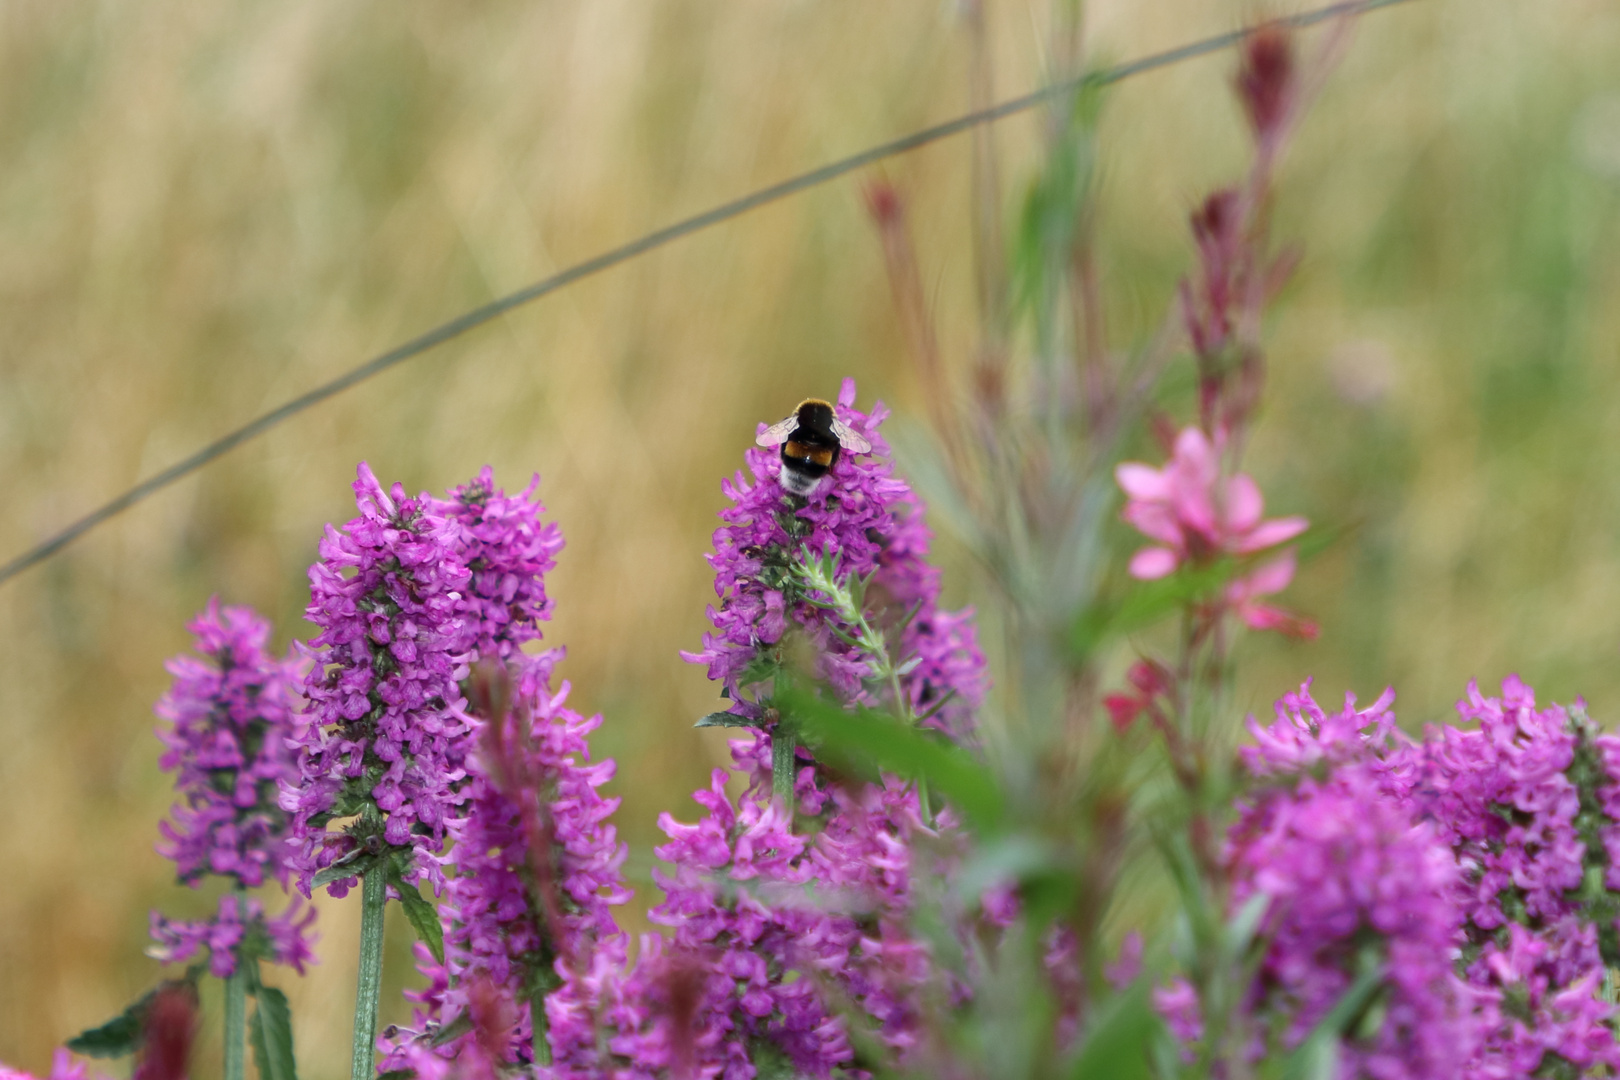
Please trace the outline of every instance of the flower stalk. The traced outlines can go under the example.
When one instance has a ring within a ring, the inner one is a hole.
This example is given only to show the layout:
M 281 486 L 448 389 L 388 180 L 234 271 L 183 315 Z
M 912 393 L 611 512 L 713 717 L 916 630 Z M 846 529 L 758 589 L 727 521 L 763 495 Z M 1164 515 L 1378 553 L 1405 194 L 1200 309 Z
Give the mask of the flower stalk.
M 380 863 L 369 868 L 363 877 L 359 964 L 357 983 L 351 1080 L 372 1080 L 382 971 L 386 899 L 386 867 Z
M 248 987 L 254 976 L 256 961 L 238 955 L 235 970 L 225 982 L 223 1026 L 224 1030 L 223 1063 L 223 1080 L 245 1080 L 245 1059 L 246 1001 Z

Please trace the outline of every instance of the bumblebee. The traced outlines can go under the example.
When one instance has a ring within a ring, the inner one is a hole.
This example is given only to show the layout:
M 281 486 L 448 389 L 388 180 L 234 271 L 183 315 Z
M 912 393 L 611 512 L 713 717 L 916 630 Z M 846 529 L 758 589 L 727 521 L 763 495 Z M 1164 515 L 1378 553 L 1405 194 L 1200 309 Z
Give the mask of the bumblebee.
M 869 453 L 872 447 L 867 440 L 837 419 L 832 405 L 825 400 L 810 398 L 801 402 L 787 418 L 771 426 L 756 439 L 757 446 L 766 447 L 780 446 L 782 467 L 779 477 L 780 486 L 792 495 L 807 497 L 815 491 L 835 465 L 842 450 L 858 453 Z

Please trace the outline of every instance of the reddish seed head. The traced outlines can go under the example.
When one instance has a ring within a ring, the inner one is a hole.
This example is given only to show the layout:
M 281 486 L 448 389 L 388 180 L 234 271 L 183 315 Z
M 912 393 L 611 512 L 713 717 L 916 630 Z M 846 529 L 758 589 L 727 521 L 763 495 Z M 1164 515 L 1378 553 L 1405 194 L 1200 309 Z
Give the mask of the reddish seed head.
M 134 1072 L 134 1080 L 186 1080 L 190 1052 L 197 1025 L 197 1000 L 195 987 L 188 983 L 169 983 L 158 990 L 147 1007 L 143 1023 L 144 1034 L 140 1061 Z
M 902 202 L 898 192 L 893 185 L 883 181 L 866 184 L 864 193 L 868 211 L 881 228 L 897 223 L 903 212 Z
M 1296 85 L 1291 39 L 1287 31 L 1275 24 L 1259 29 L 1246 40 L 1243 51 L 1243 61 L 1235 80 L 1237 93 L 1258 139 L 1267 143 L 1279 134 L 1292 108 Z

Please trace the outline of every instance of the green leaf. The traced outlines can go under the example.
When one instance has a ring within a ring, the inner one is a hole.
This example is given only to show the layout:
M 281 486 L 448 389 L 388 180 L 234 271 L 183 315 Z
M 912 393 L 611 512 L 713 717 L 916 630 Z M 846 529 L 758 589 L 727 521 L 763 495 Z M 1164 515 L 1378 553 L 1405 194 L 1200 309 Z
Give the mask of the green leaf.
M 743 715 L 726 711 L 718 711 L 706 715 L 694 724 L 694 728 L 721 727 L 734 728 L 743 727 L 760 728 L 759 722 Z
M 953 889 L 962 902 L 976 902 L 990 886 L 1010 881 L 1019 882 L 1052 866 L 1057 860 L 1052 845 L 1042 838 L 1023 834 L 1012 834 L 1003 838 L 991 839 L 980 843 L 962 867 Z
M 441 1025 L 430 1041 L 430 1045 L 434 1047 L 440 1047 L 473 1030 L 473 1022 L 469 1011 L 464 1011 L 448 1024 Z
M 361 850 L 357 850 L 346 855 L 337 862 L 319 871 L 313 878 L 311 884 L 312 888 L 326 885 L 336 881 L 364 876 L 376 864 L 380 856 L 372 855 Z
M 153 995 L 154 991 L 144 996 L 118 1016 L 98 1027 L 87 1030 L 67 1041 L 66 1048 L 78 1054 L 99 1058 L 115 1058 L 130 1054 L 139 1048 L 142 1037 L 142 1021 L 145 1010 Z
M 427 945 L 436 960 L 442 964 L 444 960 L 443 930 L 436 906 L 428 902 L 415 886 L 405 881 L 397 861 L 390 861 L 388 871 L 388 883 L 398 891 L 404 912 L 420 940 Z
M 1186 567 L 1161 579 L 1133 583 L 1123 597 L 1113 600 L 1101 599 L 1081 612 L 1070 631 L 1070 645 L 1078 657 L 1088 656 L 1110 638 L 1142 630 L 1185 606 L 1210 594 L 1223 586 L 1236 575 L 1240 567 L 1236 562 L 1224 560 L 1206 567 Z
M 257 1005 L 250 1023 L 250 1036 L 260 1080 L 297 1080 L 290 1009 L 285 995 L 277 988 L 260 985 L 255 990 Z
M 1341 1035 L 1369 1002 L 1383 982 L 1383 972 L 1380 966 L 1372 965 L 1363 971 L 1330 1011 L 1313 1029 L 1304 1041 L 1286 1059 L 1282 1074 L 1283 1080 L 1334 1080 L 1337 1074 Z
M 1244 956 L 1253 942 L 1270 904 L 1270 895 L 1257 891 L 1229 921 L 1226 928 L 1224 945 L 1228 959 L 1237 960 Z
M 863 708 L 852 714 L 797 687 L 787 687 L 775 699 L 785 715 L 791 715 L 801 723 L 803 734 L 822 745 L 823 754 L 849 770 L 862 773 L 883 770 L 916 780 L 926 780 L 932 791 L 938 792 L 982 827 L 996 827 L 1005 816 L 1005 799 L 990 769 L 965 751 L 924 730 L 906 727 L 887 715 Z
M 754 656 L 737 676 L 736 681 L 738 686 L 748 686 L 774 679 L 781 670 L 781 662 L 768 651 L 761 651 Z
M 1139 979 L 1125 991 L 1102 1005 L 1093 1024 L 1089 1028 L 1069 1073 L 1071 1080 L 1148 1080 L 1150 1073 L 1151 1047 L 1160 1022 L 1150 1002 L 1148 981 Z

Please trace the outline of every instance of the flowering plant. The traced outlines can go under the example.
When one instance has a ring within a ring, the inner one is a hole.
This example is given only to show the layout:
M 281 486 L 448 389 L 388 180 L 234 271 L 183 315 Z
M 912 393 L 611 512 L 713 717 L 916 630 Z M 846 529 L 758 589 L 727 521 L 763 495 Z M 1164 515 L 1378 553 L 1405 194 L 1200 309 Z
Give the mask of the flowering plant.
M 1454 723 L 1409 733 L 1397 725 L 1393 691 L 1329 714 L 1303 683 L 1239 747 L 1231 678 L 1246 632 L 1315 637 L 1316 623 L 1276 604 L 1319 541 L 1302 515 L 1271 516 L 1244 459 L 1265 387 L 1264 317 L 1295 261 L 1269 238 L 1276 169 L 1326 63 L 1271 26 L 1246 37 L 1235 85 L 1255 146 L 1243 179 L 1200 200 L 1189 221 L 1195 260 L 1153 345 L 1125 355 L 1103 333 L 1092 233 L 1097 86 L 1051 105 L 1042 168 L 1022 206 L 1009 269 L 986 266 L 971 393 L 954 384 L 926 309 L 900 191 L 877 184 L 869 196 L 934 437 L 897 456 L 887 410 L 846 379 L 827 408 L 847 442 L 744 449 L 713 536 L 710 626 L 685 660 L 705 668 L 717 703 L 695 726 L 730 730 L 730 763 L 693 794 L 696 809 L 661 813 L 646 915 L 657 931 L 633 941 L 621 917 L 635 876 L 615 825 L 614 764 L 590 745 L 607 718 L 583 713 L 542 633 L 564 535 L 538 502 L 538 479 L 509 496 L 488 468 L 441 495 L 384 485 L 364 462 L 353 486 L 357 516 L 326 529 L 309 572 L 311 638 L 276 656 L 266 619 L 213 601 L 192 625 L 198 657 L 174 660 L 159 733 L 180 797 L 158 843 L 186 886 L 225 883 L 208 919 L 151 918 L 152 957 L 185 968 L 113 1020 L 68 1042 L 82 1055 L 138 1055 L 137 1079 L 184 1076 L 204 974 L 224 980 L 224 1080 L 244 1080 L 249 1043 L 262 1080 L 297 1080 L 290 1006 L 259 967 L 310 963 L 313 890 L 362 894 L 351 1080 L 745 1080 L 795 1077 L 1516 1078 L 1620 1073 L 1620 737 L 1602 731 L 1583 702 L 1543 706 L 1517 676 L 1490 697 L 1470 682 Z M 388 900 L 419 936 L 411 1020 L 377 1030 Z M 949 606 L 933 548 L 936 526 L 972 561 L 979 608 Z M 826 475 L 813 489 L 783 481 L 783 470 L 809 459 Z M 50 1080 L 86 1080 L 85 1066 L 61 1055 Z M 251 891 L 295 891 L 284 906 Z

